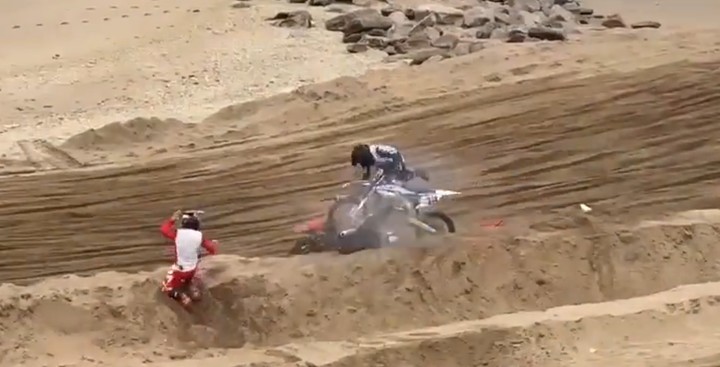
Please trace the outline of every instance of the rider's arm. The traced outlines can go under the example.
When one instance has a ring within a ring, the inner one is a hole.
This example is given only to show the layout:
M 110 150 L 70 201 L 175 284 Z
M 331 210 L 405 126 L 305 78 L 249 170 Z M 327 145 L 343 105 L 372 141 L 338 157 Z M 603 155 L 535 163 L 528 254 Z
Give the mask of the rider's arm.
M 371 176 L 371 168 L 370 166 L 366 166 L 362 177 L 362 180 L 369 180 Z
M 217 254 L 218 250 L 217 247 L 217 243 L 214 241 L 206 239 L 203 236 L 203 239 L 201 245 L 203 248 L 207 250 L 209 254 L 213 255 Z
M 173 218 L 169 218 L 162 223 L 160 230 L 163 236 L 170 240 L 175 240 L 177 232 L 177 230 L 175 227 L 175 219 Z

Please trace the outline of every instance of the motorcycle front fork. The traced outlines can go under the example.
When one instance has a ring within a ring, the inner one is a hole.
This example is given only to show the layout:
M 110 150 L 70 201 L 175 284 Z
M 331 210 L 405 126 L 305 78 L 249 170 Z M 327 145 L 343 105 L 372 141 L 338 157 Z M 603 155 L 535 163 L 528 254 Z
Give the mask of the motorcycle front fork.
M 408 202 L 403 202 L 398 205 L 394 206 L 395 210 L 406 212 L 408 215 L 407 219 L 410 224 L 420 229 L 430 233 L 437 233 L 437 230 L 423 221 L 418 218 L 420 213 L 420 212 L 412 203 Z
M 437 230 L 431 226 L 417 218 L 418 217 L 410 217 L 409 219 L 408 217 L 408 222 L 413 225 L 432 234 L 437 233 Z

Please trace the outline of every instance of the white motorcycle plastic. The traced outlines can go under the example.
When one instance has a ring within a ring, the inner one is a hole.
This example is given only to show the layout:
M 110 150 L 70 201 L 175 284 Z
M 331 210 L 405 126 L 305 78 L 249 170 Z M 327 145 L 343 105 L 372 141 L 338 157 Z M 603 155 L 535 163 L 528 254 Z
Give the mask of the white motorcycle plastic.
M 359 227 L 375 214 L 368 214 L 366 208 L 369 200 L 375 196 L 382 202 L 389 203 L 395 211 L 404 212 L 409 223 L 426 233 L 435 234 L 439 232 L 439 225 L 432 225 L 427 223 L 429 219 L 438 219 L 443 222 L 443 226 L 447 228 L 447 232 L 454 233 L 455 229 L 454 221 L 444 213 L 433 209 L 435 204 L 447 197 L 461 195 L 458 191 L 439 189 L 415 191 L 409 189 L 396 182 L 383 182 L 383 177 L 381 172 L 371 181 L 361 183 L 368 189 L 349 213 L 354 227 L 337 233 L 341 238 L 355 233 Z

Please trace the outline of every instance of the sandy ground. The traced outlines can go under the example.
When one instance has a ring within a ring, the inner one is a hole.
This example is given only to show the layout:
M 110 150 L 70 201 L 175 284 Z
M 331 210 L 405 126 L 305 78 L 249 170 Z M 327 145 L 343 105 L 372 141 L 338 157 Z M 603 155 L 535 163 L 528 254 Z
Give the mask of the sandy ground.
M 1 28 L 0 149 L 5 152 L 0 219 L 7 230 L 0 256 L 0 365 L 47 366 L 193 366 L 206 363 L 216 366 L 577 366 L 711 366 L 716 363 L 719 284 L 681 285 L 718 280 L 718 178 L 720 165 L 713 143 L 719 139 L 720 30 L 711 19 L 718 6 L 709 1 L 586 2 L 604 12 L 621 12 L 630 20 L 660 20 L 665 25 L 659 30 L 584 30 L 566 43 L 496 44 L 478 53 L 418 67 L 399 66 L 389 69 L 377 53 L 347 55 L 336 35 L 317 28 L 300 32 L 274 28 L 261 20 L 279 10 L 305 6 L 253 1 L 250 8 L 234 9 L 225 1 L 119 3 L 78 0 L 63 3 L 35 0 L 21 3 L 2 0 Z M 393 142 L 409 152 L 410 163 L 431 168 L 434 183 L 465 193 L 445 208 L 458 220 L 462 232 L 435 248 L 388 249 L 345 256 L 330 254 L 283 258 L 293 241 L 292 226 L 322 211 L 323 203 L 349 175 L 344 158 L 351 143 L 379 139 Z M 211 295 L 200 318 L 179 312 L 155 293 L 169 258 L 156 229 L 161 219 L 178 206 L 206 209 L 208 233 L 222 240 L 223 255 L 202 264 Z M 502 218 L 505 226 L 490 230 L 477 224 Z M 331 16 L 321 8 L 311 8 L 318 20 Z M 577 208 L 582 202 L 595 208 L 587 215 Z
M 378 365 L 432 366 L 503 365 L 606 365 L 612 363 L 659 366 L 698 365 L 702 360 L 712 361 L 718 345 L 715 328 L 720 287 L 718 283 L 699 284 L 651 294 L 680 284 L 716 279 L 720 210 L 688 211 L 659 220 L 609 227 L 588 216 L 576 228 L 533 235 L 480 246 L 468 244 L 429 249 L 399 249 L 332 259 L 326 256 L 250 259 L 224 255 L 208 260 L 204 277 L 214 298 L 203 306 L 202 318 L 174 312 L 153 291 L 162 272 L 127 274 L 106 271 L 84 279 L 70 274 L 23 287 L 8 285 L 0 286 L 4 363 L 43 366 L 51 362 L 69 366 L 173 365 L 190 366 L 205 362 L 218 366 L 284 365 L 351 366 Z
M 280 1 L 254 2 L 250 8 L 234 9 L 231 1 L 223 0 L 178 2 L 165 0 L 131 2 L 75 0 L 61 4 L 54 1 L 36 0 L 20 3 L 2 0 L 0 40 L 5 46 L 0 53 L 0 77 L 3 81 L 0 95 L 2 130 L 1 147 L 7 151 L 18 139 L 43 138 L 57 143 L 84 130 L 139 116 L 155 116 L 181 118 L 187 121 L 198 121 L 227 104 L 268 96 L 297 87 L 346 75 L 359 75 L 381 56 L 376 53 L 348 56 L 336 35 L 318 28 L 297 31 L 270 27 L 264 19 L 293 6 Z M 320 8 L 311 8 L 318 22 L 335 15 Z

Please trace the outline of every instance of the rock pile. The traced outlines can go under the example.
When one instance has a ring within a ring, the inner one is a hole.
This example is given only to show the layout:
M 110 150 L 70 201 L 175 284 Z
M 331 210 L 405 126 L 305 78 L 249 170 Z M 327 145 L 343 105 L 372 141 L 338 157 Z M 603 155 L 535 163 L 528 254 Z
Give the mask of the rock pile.
M 265 19 L 271 21 L 273 25 L 278 27 L 293 28 L 310 28 L 313 26 L 313 22 L 312 17 L 310 13 L 304 10 L 298 10 L 300 11 L 284 12 L 279 12 L 273 17 Z
M 491 39 L 514 43 L 542 40 L 551 41 L 563 41 L 581 25 L 587 25 L 609 28 L 628 27 L 619 15 L 606 16 L 594 14 L 593 9 L 582 7 L 578 0 L 463 0 L 463 5 L 455 7 L 430 3 L 418 6 L 404 8 L 391 4 L 378 10 L 368 6 L 338 15 L 326 21 L 325 29 L 343 33 L 342 41 L 348 44 L 347 50 L 352 53 L 363 52 L 371 48 L 381 50 L 396 58 L 412 59 L 412 64 L 420 64 L 428 60 L 437 60 L 472 53 L 482 49 L 486 40 Z M 313 6 L 328 6 L 337 0 L 287 0 L 293 3 L 307 3 Z M 661 24 L 649 21 L 632 24 L 631 28 L 658 28 Z M 342 11 L 342 8 L 335 8 L 334 12 Z

